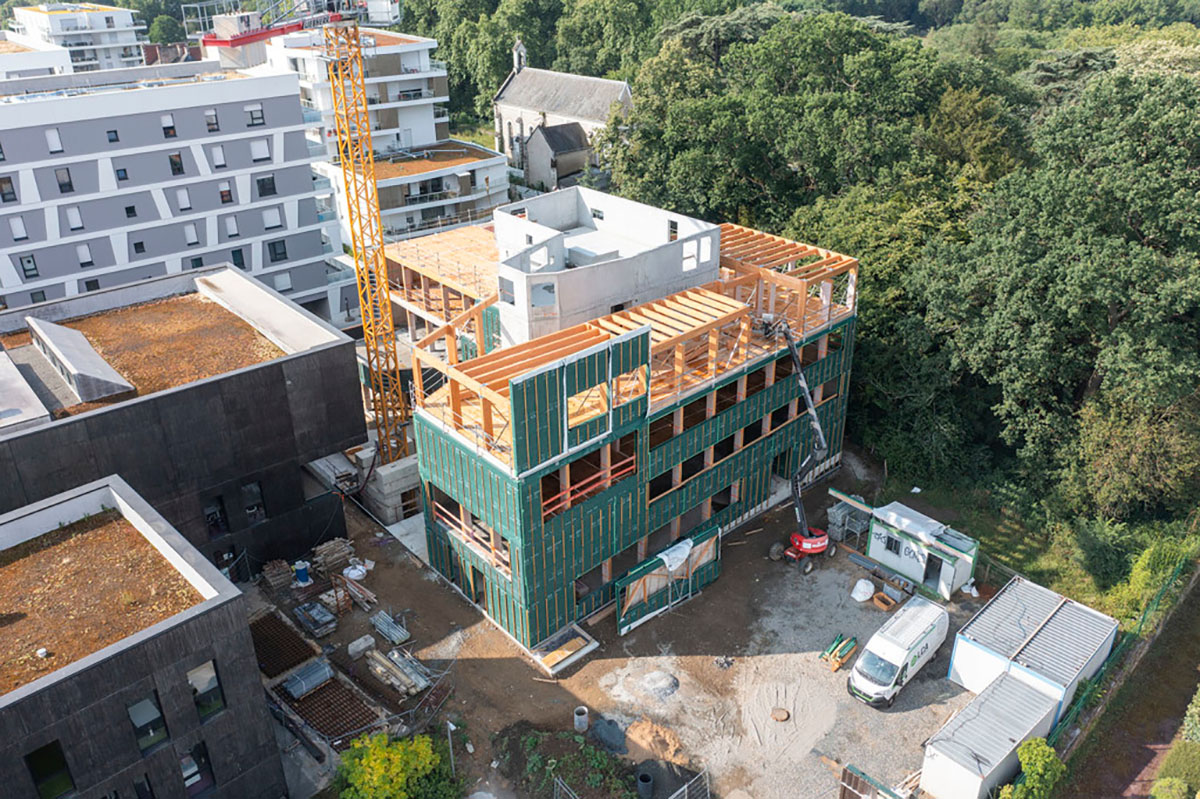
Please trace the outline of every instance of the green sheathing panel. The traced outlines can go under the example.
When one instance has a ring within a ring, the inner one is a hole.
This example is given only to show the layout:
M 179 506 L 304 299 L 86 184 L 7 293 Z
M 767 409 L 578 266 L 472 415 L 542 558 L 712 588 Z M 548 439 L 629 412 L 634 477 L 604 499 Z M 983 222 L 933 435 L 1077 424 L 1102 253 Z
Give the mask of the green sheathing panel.
M 484 355 L 498 348 L 500 341 L 500 333 L 498 309 L 493 304 L 482 311 Z M 458 338 L 459 361 L 466 361 L 476 357 L 480 354 L 473 336 L 463 335 Z
M 648 338 L 644 335 L 510 384 L 513 407 L 514 463 L 511 471 L 477 452 L 418 413 L 414 422 L 422 479 L 441 488 L 509 542 L 513 575 L 511 580 L 432 519 L 426 490 L 426 531 L 432 565 L 470 594 L 473 569 L 486 580 L 484 605 L 492 619 L 528 648 L 614 600 L 621 575 L 576 602 L 574 581 L 735 481 L 742 480 L 738 500 L 683 535 L 711 535 L 768 499 L 772 473 L 789 477 L 812 442 L 812 433 L 804 415 L 752 443 L 648 505 L 648 481 L 798 397 L 796 382 L 785 379 L 650 451 L 645 396 L 614 408 L 612 432 L 567 460 L 552 460 L 563 453 L 562 403 L 567 396 L 610 374 L 607 358 L 612 357 L 612 376 L 631 371 L 648 362 Z M 608 489 L 542 522 L 541 477 L 635 430 L 638 434 L 637 471 Z M 842 333 L 842 347 L 804 370 L 812 388 L 848 373 L 852 361 L 854 319 L 832 328 Z M 841 451 L 848 381 L 843 379 L 839 396 L 818 408 L 832 455 Z M 698 575 L 698 587 L 719 574 L 719 562 L 711 564 L 711 574 Z M 694 395 L 655 414 L 660 417 L 700 395 Z M 721 382 L 735 382 L 740 372 Z
M 514 474 L 521 475 L 600 435 L 609 427 L 609 414 L 604 414 L 569 429 L 564 442 L 564 422 L 567 398 L 620 375 L 649 364 L 649 332 L 621 339 L 599 350 L 509 383 L 510 392 Z M 644 396 L 616 406 L 612 412 L 612 427 L 621 427 L 633 419 L 644 419 L 647 400 Z
M 620 614 L 619 623 L 623 628 L 666 607 L 670 601 L 670 590 L 663 589 L 646 600 L 635 605 L 626 612 Z M 691 583 L 689 593 L 695 593 L 713 581 L 720 575 L 721 554 L 719 542 L 713 559 L 696 570 L 689 579 Z M 648 573 L 653 571 L 661 566 L 661 561 L 655 556 L 632 568 L 626 576 L 614 581 L 614 592 L 619 600 L 618 589 L 626 586 Z M 714 520 L 710 520 L 701 527 L 700 531 L 689 536 L 695 544 L 700 544 L 719 535 L 720 525 Z

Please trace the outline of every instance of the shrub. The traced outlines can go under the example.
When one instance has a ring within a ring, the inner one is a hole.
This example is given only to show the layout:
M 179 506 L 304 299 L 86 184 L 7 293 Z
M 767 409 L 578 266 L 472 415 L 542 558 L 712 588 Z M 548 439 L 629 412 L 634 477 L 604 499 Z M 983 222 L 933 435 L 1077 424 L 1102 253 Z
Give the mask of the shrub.
M 1189 704 L 1184 716 L 1182 728 L 1182 739 L 1195 743 L 1200 743 L 1200 690 L 1199 688 Z
M 1187 785 L 1182 779 L 1171 777 L 1157 779 L 1151 788 L 1150 799 L 1190 799 L 1191 795 Z
M 1018 749 L 1018 758 L 1026 780 L 1015 792 L 1016 799 L 1050 799 L 1056 786 L 1066 774 L 1066 767 L 1053 749 L 1049 746 L 1044 738 L 1034 738 L 1022 743 Z
M 1185 782 L 1191 791 L 1200 791 L 1200 743 L 1179 739 L 1171 747 L 1161 766 L 1159 773 L 1160 778 L 1175 777 Z
M 343 755 L 336 779 L 336 785 L 340 799 L 456 799 L 460 794 L 460 785 L 451 775 L 443 745 L 437 746 L 429 736 L 419 735 L 409 739 L 392 740 L 384 733 L 359 737 Z

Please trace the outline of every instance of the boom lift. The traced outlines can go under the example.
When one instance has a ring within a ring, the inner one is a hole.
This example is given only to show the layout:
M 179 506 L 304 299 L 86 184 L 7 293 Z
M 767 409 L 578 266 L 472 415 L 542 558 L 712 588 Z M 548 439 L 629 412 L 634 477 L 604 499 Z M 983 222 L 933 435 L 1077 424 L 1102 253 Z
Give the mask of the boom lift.
M 806 411 L 815 440 L 813 448 L 804 458 L 790 480 L 790 485 L 798 532 L 791 534 L 787 545 L 781 542 L 773 543 L 768 556 L 776 562 L 785 558 L 793 562 L 801 562 L 804 575 L 810 573 L 814 567 L 812 557 L 823 552 L 832 558 L 836 552 L 836 546 L 831 546 L 826 531 L 808 525 L 802 501 L 802 488 L 815 469 L 825 458 L 828 452 L 828 444 L 811 395 L 803 369 L 802 359 L 786 317 L 782 316 L 777 319 L 768 316 L 762 321 L 763 335 L 768 336 L 782 334 L 787 344 L 793 367 L 793 372 L 806 406 Z

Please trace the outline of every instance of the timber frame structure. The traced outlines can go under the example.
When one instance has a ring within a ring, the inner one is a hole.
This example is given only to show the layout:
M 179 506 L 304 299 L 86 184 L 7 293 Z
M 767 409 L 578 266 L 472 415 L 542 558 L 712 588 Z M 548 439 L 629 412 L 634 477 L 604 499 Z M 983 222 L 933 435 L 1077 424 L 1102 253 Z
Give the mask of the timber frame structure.
M 524 647 L 531 649 L 615 600 L 622 632 L 669 606 L 684 588 L 689 595 L 720 573 L 720 534 L 767 508 L 776 479 L 787 480 L 812 442 L 796 380 L 784 379 L 794 370 L 782 336 L 766 336 L 761 321 L 786 317 L 802 351 L 805 373 L 830 443 L 830 455 L 817 468 L 814 479 L 839 465 L 855 327 L 857 262 L 854 258 L 728 223 L 720 227 L 720 279 L 513 346 L 499 348 L 492 318 L 498 298 L 490 278 L 486 227 L 448 242 L 458 257 L 435 258 L 436 237 L 389 254 L 393 268 L 392 296 L 421 338 L 414 335 L 414 431 L 422 481 L 430 562 Z M 656 556 L 677 544 L 686 544 L 683 565 Z

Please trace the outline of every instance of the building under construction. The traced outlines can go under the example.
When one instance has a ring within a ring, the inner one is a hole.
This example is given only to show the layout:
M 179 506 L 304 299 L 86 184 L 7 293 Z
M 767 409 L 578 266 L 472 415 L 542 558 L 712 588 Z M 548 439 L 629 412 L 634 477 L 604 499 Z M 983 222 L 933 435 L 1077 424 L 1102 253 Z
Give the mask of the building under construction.
M 829 440 L 828 456 L 813 472 L 814 479 L 839 465 L 855 325 L 856 259 L 739 226 L 708 223 L 586 189 L 573 188 L 498 209 L 491 227 L 461 229 L 389 247 L 389 278 L 399 326 L 407 325 L 414 342 L 414 418 L 430 561 L 511 636 L 550 664 L 582 646 L 575 623 L 615 602 L 622 632 L 692 594 L 720 573 L 720 534 L 766 508 L 813 444 L 802 395 L 778 321 L 785 316 L 799 346 L 814 405 Z

